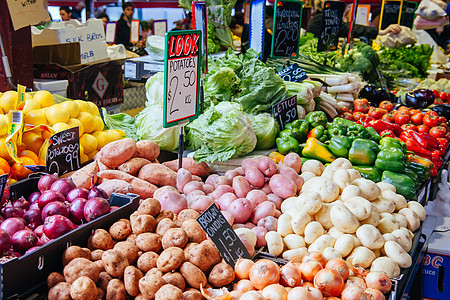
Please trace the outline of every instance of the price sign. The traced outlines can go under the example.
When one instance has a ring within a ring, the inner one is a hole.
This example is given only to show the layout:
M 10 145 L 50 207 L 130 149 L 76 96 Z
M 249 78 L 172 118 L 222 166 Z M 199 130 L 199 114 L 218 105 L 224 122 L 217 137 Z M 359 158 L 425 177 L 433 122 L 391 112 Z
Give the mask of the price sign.
M 400 24 L 406 27 L 411 28 L 412 28 L 416 10 L 418 5 L 418 2 L 405 1 L 403 4 L 402 13 Z
M 300 82 L 301 82 L 308 78 L 306 74 L 298 64 L 294 64 L 289 66 L 281 71 L 277 73 L 283 80 L 283 81 Z
M 345 7 L 345 2 L 329 1 L 325 1 L 324 8 L 322 14 L 322 23 L 321 32 L 319 36 L 317 51 L 322 51 L 335 50 L 337 47 L 339 35 L 341 28 L 342 22 L 342 18 Z
M 293 96 L 288 98 L 274 105 L 273 104 L 272 110 L 273 116 L 277 121 L 281 128 L 281 130 L 284 130 L 285 125 L 288 123 L 292 122 L 297 119 L 298 119 L 297 102 L 297 96 L 295 95 Z
M 116 31 L 116 26 L 117 26 L 116 22 L 107 22 L 105 32 L 105 39 L 108 44 L 113 44 L 115 43 Z
M 294 57 L 298 55 L 300 33 L 302 14 L 303 2 L 295 0 L 277 0 L 275 4 L 275 13 L 273 27 L 273 32 L 271 56 L 274 57 Z
M 167 30 L 168 25 L 167 24 L 167 20 L 165 19 L 161 19 L 163 20 L 153 20 L 152 24 L 153 28 L 152 27 L 153 35 L 161 36 L 164 37 Z
M 5 174 L 0 176 L 0 200 L 2 199 L 5 187 L 6 187 L 8 176 L 8 174 Z
M 208 39 L 207 20 L 207 9 L 205 1 L 192 1 L 193 21 L 193 29 L 201 30 L 202 34 L 202 38 L 201 51 L 203 60 L 202 61 L 202 71 L 206 73 L 207 72 L 208 58 L 208 54 L 207 43 Z
M 379 28 L 380 30 L 385 29 L 391 24 L 398 24 L 400 23 L 402 7 L 403 5 L 403 0 L 397 1 L 399 0 L 393 0 L 387 1 L 383 0 L 382 3 L 380 18 Z
M 163 126 L 166 128 L 177 125 L 179 123 L 186 120 L 192 120 L 198 117 L 198 109 L 200 90 L 199 86 L 200 80 L 201 45 L 202 41 L 200 30 L 187 30 L 183 31 L 171 31 L 166 34 L 166 43 L 164 69 L 165 76 L 164 87 L 164 103 Z
M 250 259 L 252 258 L 237 235 L 218 208 L 216 204 L 213 204 L 205 210 L 196 220 L 214 243 L 222 256 L 228 264 L 234 268 L 236 262 L 240 257 Z
M 255 0 L 251 2 L 250 9 L 250 26 L 249 43 L 249 47 L 253 49 L 258 53 L 260 53 L 260 58 L 264 57 L 264 42 L 265 22 L 264 24 L 265 16 L 265 0 Z
M 62 175 L 66 173 L 80 168 L 80 154 L 79 131 L 79 127 L 75 127 L 57 133 L 51 136 L 49 140 L 49 146 L 47 150 L 46 164 L 47 172 L 48 174 L 58 173 L 58 175 Z

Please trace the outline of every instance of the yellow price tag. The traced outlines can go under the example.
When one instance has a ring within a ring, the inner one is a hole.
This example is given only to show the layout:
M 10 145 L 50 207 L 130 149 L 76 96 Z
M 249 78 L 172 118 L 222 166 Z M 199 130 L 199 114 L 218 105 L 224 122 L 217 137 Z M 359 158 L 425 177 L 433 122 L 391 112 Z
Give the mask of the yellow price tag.
M 24 104 L 25 100 L 26 87 L 19 84 L 18 83 L 18 88 L 17 86 L 18 92 L 18 99 L 16 107 L 16 109 L 22 109 Z
M 8 136 L 5 141 L 6 148 L 9 154 L 14 161 L 18 163 L 22 163 L 22 159 L 17 156 L 17 142 L 21 143 L 22 136 L 23 120 L 23 112 L 18 110 L 11 110 L 8 114 Z

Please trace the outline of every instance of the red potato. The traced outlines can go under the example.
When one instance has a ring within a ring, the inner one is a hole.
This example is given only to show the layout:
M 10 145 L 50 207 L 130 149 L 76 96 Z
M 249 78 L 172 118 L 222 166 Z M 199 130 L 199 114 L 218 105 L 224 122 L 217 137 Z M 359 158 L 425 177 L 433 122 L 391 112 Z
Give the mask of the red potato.
M 277 195 L 283 199 L 288 199 L 286 198 L 292 197 L 296 195 L 297 187 L 296 183 L 290 178 L 283 175 L 277 174 L 276 174 L 270 178 L 269 184 L 273 192 L 273 193 Z
M 266 195 L 267 193 L 267 195 L 272 193 L 272 191 L 269 184 L 269 181 L 266 181 L 264 185 L 261 187 L 261 191 L 263 191 Z
M 267 195 L 268 201 L 270 201 L 274 203 L 276 207 L 277 210 L 281 210 L 281 206 L 282 200 L 280 197 L 272 193 Z
M 193 181 L 197 181 L 202 182 L 202 178 L 196 175 L 192 175 L 192 177 Z
M 234 170 L 238 172 L 240 176 L 244 176 L 245 174 L 244 169 L 242 167 L 238 167 Z
M 237 197 L 242 198 L 246 197 L 246 196 L 252 189 L 250 183 L 242 176 L 237 176 L 233 178 L 233 181 L 232 186 L 234 191 Z
M 225 176 L 219 176 L 217 179 L 217 185 L 226 185 L 231 186 L 232 184 L 232 179 L 229 178 Z
M 251 229 L 257 226 L 253 223 L 251 222 L 246 222 L 244 225 L 246 228 Z
M 180 194 L 180 193 L 176 188 L 169 186 L 165 186 L 158 188 L 154 193 L 153 199 L 154 198 L 158 198 L 161 193 L 161 192 L 166 191 L 172 191 L 177 193 Z
M 225 177 L 227 177 L 231 179 L 231 180 L 235 177 L 240 175 L 238 171 L 234 170 L 228 170 L 227 172 L 226 170 Z
M 208 165 L 204 162 L 198 163 L 192 158 L 183 158 L 182 161 L 182 167 L 189 171 L 192 175 L 200 176 L 201 177 L 209 175 L 211 172 L 211 170 Z M 168 167 L 174 171 L 178 171 L 178 159 L 173 160 L 165 162 L 162 164 Z
M 136 143 L 136 150 L 133 157 L 137 157 L 144 158 L 150 161 L 153 161 L 157 159 L 160 153 L 160 151 L 159 147 L 157 143 L 151 140 L 141 140 L 137 142 Z
M 203 183 L 201 182 L 196 181 L 193 181 L 189 182 L 184 186 L 183 191 L 184 194 L 187 195 L 196 190 L 200 190 L 203 191 Z
M 231 192 L 223 194 L 218 200 L 217 198 L 216 202 L 221 210 L 226 210 L 233 201 L 237 199 L 237 196 L 233 193 L 229 193 Z
M 264 174 L 255 166 L 250 166 L 245 169 L 245 178 L 252 186 L 257 187 L 261 187 L 264 185 L 265 181 Z
M 262 203 L 269 200 L 268 199 L 267 195 L 262 191 L 260 190 L 252 190 L 247 194 L 246 198 L 252 202 L 253 206 L 254 207 L 255 207 Z
M 188 205 L 186 199 L 181 195 L 175 192 L 169 190 L 165 190 L 160 193 L 156 199 L 160 202 L 161 206 L 161 210 L 169 210 L 173 212 L 175 214 L 179 214 L 183 209 L 187 209 Z
M 205 184 L 209 184 L 210 185 L 214 187 L 212 188 L 216 188 L 218 185 L 217 183 L 219 175 L 215 174 L 210 174 L 212 175 L 209 175 L 205 181 Z
M 257 238 L 256 247 L 258 248 L 266 246 L 267 242 L 266 243 L 265 235 L 267 232 L 267 231 L 264 227 L 258 226 L 257 226 L 250 229 L 254 232 L 255 232 Z
M 233 215 L 230 212 L 223 210 L 221 212 L 227 221 L 232 227 L 234 223 L 234 219 Z
M 214 191 L 214 187 L 213 186 L 208 184 L 204 184 L 203 187 L 203 191 L 206 192 L 204 193 L 208 195 L 210 194 Z
M 227 209 L 227 211 L 231 213 L 234 217 L 234 221 L 238 223 L 242 223 L 246 222 L 249 218 L 251 214 L 252 210 L 252 205 L 250 201 L 248 199 L 244 198 L 237 198 L 239 199 L 234 200 Z
M 252 213 L 251 218 L 252 223 L 256 224 L 258 223 L 260 219 L 265 218 L 269 216 L 274 216 L 275 214 L 276 208 L 275 204 L 269 201 L 266 201 L 261 203 L 253 209 Z
M 192 174 L 187 170 L 183 168 L 182 168 L 177 171 L 176 182 L 176 187 L 179 191 L 183 191 L 184 186 L 188 183 L 192 181 Z
M 270 177 L 277 173 L 277 167 L 273 160 L 266 156 L 261 156 L 258 160 L 257 166 L 260 171 L 267 177 Z
M 292 168 L 284 166 L 281 166 L 279 170 L 279 174 L 282 175 L 283 175 L 293 180 L 295 183 L 297 187 L 297 191 L 298 193 L 301 189 L 304 183 L 304 179 L 296 172 Z
M 258 162 L 258 160 L 254 158 L 246 158 L 248 159 L 244 159 L 241 164 L 241 165 L 243 169 L 245 174 L 245 170 L 249 167 L 254 166 L 256 167 Z
M 283 213 L 279 210 L 276 210 L 275 212 L 275 216 L 274 217 L 278 219 L 281 215 Z
M 224 194 L 227 193 L 234 193 L 234 191 L 232 187 L 228 185 L 220 185 L 215 188 L 215 189 L 212 193 L 212 197 L 217 200 L 218 199 Z
M 200 213 L 204 212 L 206 209 L 214 203 L 213 199 L 209 196 L 199 196 L 199 198 L 190 205 L 190 208 Z
M 177 173 L 168 167 L 164 165 L 156 163 L 151 163 L 153 164 L 148 164 L 144 166 L 140 169 L 138 177 L 151 183 L 158 186 L 163 186 L 168 185 L 176 188 L 176 181 Z
M 301 157 L 296 153 L 291 152 L 284 157 L 283 161 L 283 165 L 288 166 L 286 167 L 291 167 L 297 174 L 300 173 L 302 165 Z
M 120 165 L 117 169 L 117 170 L 125 172 L 131 175 L 136 176 L 138 173 L 141 167 L 147 164 L 151 163 L 151 161 L 147 159 L 139 157 L 134 157 Z
M 257 224 L 257 227 L 263 227 L 268 231 L 277 231 L 277 224 L 278 220 L 273 216 L 269 216 L 259 220 Z
M 202 196 L 206 196 L 204 192 L 202 191 L 196 190 L 198 191 L 193 191 L 193 192 L 186 196 L 186 200 L 189 207 L 199 198 Z

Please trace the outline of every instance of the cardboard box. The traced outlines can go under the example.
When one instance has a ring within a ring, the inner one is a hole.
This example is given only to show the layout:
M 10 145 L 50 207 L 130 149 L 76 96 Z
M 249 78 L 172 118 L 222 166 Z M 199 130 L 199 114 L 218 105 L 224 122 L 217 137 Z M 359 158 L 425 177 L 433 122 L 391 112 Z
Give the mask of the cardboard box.
M 32 43 L 33 47 L 38 46 L 78 42 L 80 45 L 80 54 L 79 54 L 82 64 L 103 60 L 108 58 L 104 29 L 102 20 L 100 19 L 90 18 L 84 25 L 77 20 L 72 20 L 64 22 L 52 22 L 49 27 L 42 30 L 32 26 Z
M 450 299 L 450 217 L 438 217 L 435 229 L 429 239 L 428 252 L 425 256 L 423 262 L 423 283 L 424 299 Z

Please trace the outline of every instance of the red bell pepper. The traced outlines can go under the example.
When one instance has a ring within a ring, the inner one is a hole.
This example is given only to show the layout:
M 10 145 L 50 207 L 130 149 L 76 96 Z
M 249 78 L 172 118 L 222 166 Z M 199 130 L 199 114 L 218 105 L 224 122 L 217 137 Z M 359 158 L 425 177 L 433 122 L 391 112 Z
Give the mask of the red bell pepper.
M 428 149 L 428 144 L 426 139 L 419 133 L 412 130 L 407 130 L 403 132 L 405 132 L 411 137 L 422 147 L 426 149 L 427 147 Z
M 370 117 L 366 117 L 362 120 L 361 124 L 365 127 L 372 127 L 380 134 L 382 131 L 386 130 L 390 130 L 397 136 L 399 136 L 403 130 L 402 130 L 400 126 L 396 124 L 390 123 Z
M 438 150 L 441 154 L 442 158 L 444 156 L 449 144 L 449 141 L 445 138 L 437 138 L 439 142 L 439 145 Z
M 427 133 L 421 133 L 420 135 L 426 140 L 427 144 L 427 148 L 430 149 L 430 148 L 434 149 L 438 149 L 439 145 L 439 141 L 434 137 Z

